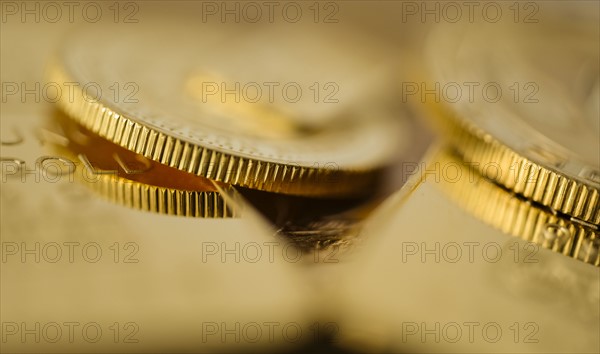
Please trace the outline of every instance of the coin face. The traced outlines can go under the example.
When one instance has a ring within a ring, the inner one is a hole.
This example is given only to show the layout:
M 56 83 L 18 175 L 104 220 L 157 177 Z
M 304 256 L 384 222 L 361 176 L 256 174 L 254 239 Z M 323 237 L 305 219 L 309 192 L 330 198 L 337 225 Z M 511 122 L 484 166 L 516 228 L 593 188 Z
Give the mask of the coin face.
M 484 165 L 479 168 L 484 169 L 495 163 L 500 165 L 491 178 L 516 192 L 552 208 L 588 222 L 600 223 L 600 210 L 598 204 L 598 191 L 600 187 L 600 173 L 599 50 L 597 21 L 571 21 L 568 26 L 559 26 L 554 21 L 547 20 L 529 28 L 493 26 L 455 25 L 433 34 L 428 49 L 433 77 L 451 93 L 441 99 L 443 108 L 450 112 L 450 120 L 476 136 L 475 143 L 466 143 L 470 138 L 458 134 L 457 149 L 474 162 Z
M 401 135 L 394 113 L 372 108 L 379 105 L 371 99 L 374 93 L 385 92 L 385 76 L 381 65 L 365 66 L 376 54 L 347 55 L 352 45 L 330 46 L 327 40 L 319 41 L 309 34 L 296 31 L 212 31 L 187 25 L 168 24 L 159 28 L 141 25 L 124 33 L 108 28 L 102 31 L 80 31 L 67 41 L 52 72 L 54 82 L 76 82 L 75 95 L 82 95 L 70 101 L 63 99 L 59 102 L 68 113 L 93 131 L 114 142 L 170 166 L 205 177 L 246 187 L 293 194 L 344 194 L 364 188 L 372 171 L 385 165 L 397 150 Z M 336 183 L 323 183 L 323 177 L 334 175 Z M 327 53 L 328 60 L 323 60 L 322 53 Z

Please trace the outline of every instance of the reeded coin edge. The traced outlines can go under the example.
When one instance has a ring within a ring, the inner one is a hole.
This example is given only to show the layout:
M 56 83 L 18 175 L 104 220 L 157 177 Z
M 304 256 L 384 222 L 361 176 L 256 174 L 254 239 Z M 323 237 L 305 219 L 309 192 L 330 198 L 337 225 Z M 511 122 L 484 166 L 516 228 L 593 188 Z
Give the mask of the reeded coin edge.
M 596 266 L 600 266 L 600 231 L 593 226 L 589 227 L 560 216 L 506 190 L 480 175 L 476 174 L 476 180 L 470 181 L 465 178 L 452 182 L 441 183 L 441 189 L 464 209 L 471 214 L 492 226 L 508 234 L 539 245 L 544 248 Z M 553 227 L 568 231 L 569 237 L 547 237 L 548 229 Z M 465 168 L 471 168 L 457 157 L 447 152 L 442 154 L 441 160 L 459 163 Z
M 437 126 L 443 130 L 454 147 L 464 160 L 470 163 L 482 174 L 487 178 L 524 197 L 560 213 L 566 214 L 584 222 L 600 225 L 600 192 L 594 188 L 571 178 L 559 172 L 543 166 L 522 156 L 481 129 L 469 123 L 452 116 L 446 111 L 438 107 L 434 109 L 433 117 Z
M 186 191 L 154 186 L 137 182 L 133 182 L 117 176 L 102 176 L 95 182 L 83 182 L 94 191 L 110 201 L 127 207 L 139 210 L 161 214 L 191 217 L 208 218 L 228 218 L 237 216 L 234 209 L 230 208 L 218 192 L 208 191 Z
M 318 168 L 246 158 L 200 146 L 163 133 L 148 125 L 140 124 L 110 108 L 104 103 L 85 96 L 81 85 L 74 90 L 74 97 L 61 96 L 57 103 L 60 108 L 66 112 L 69 117 L 98 135 L 127 149 L 155 161 L 180 170 L 227 184 L 276 193 L 309 196 L 354 196 L 362 194 L 373 183 L 375 175 L 370 171 L 343 171 L 333 168 Z M 51 81 L 59 83 L 75 82 L 60 65 L 54 63 L 50 66 L 49 75 Z

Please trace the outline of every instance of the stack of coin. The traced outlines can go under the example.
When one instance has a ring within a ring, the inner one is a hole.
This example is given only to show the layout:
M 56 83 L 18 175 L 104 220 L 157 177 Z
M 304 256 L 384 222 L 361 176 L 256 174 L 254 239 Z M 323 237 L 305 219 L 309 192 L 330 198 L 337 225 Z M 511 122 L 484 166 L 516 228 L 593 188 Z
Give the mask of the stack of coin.
M 461 199 L 479 213 L 488 214 L 487 220 L 499 228 L 550 249 L 595 265 L 600 265 L 600 126 L 599 115 L 598 29 L 596 21 L 558 20 L 549 16 L 543 24 L 528 27 L 466 24 L 441 27 L 432 34 L 428 49 L 432 76 L 444 89 L 447 94 L 440 102 L 431 104 L 437 124 L 451 143 L 458 156 L 491 182 L 499 195 L 517 196 L 520 202 L 507 209 L 501 200 L 485 198 L 472 186 L 460 189 Z M 474 192 L 478 203 L 466 202 Z
M 366 49 L 375 46 L 355 35 L 350 45 L 343 39 L 349 36 L 347 30 L 307 34 L 293 42 L 294 31 L 248 28 L 212 31 L 192 23 L 166 22 L 158 29 L 151 24 L 138 26 L 122 34 L 119 27 L 77 32 L 68 39 L 49 70 L 51 81 L 75 86 L 72 97 L 63 97 L 58 103 L 76 129 L 85 133 L 91 141 L 85 153 L 91 166 L 100 166 L 105 155 L 126 154 L 147 164 L 144 174 L 161 176 L 141 180 L 124 170 L 120 177 L 138 183 L 125 189 L 120 178 L 104 179 L 110 185 L 96 188 L 112 199 L 142 209 L 189 216 L 225 216 L 234 214 L 219 197 L 219 189 L 233 186 L 288 195 L 328 198 L 352 198 L 369 194 L 379 173 L 394 157 L 403 138 L 397 117 L 380 109 L 391 77 L 374 50 L 352 57 L 346 55 L 359 40 Z M 111 161 L 114 168 L 119 161 Z
M 54 22 L 31 27 L 5 23 L 6 18 L 34 19 L 26 5 L 21 18 L 13 1 L 3 6 L 2 43 L 10 49 L 2 51 L 3 97 L 2 124 L 2 307 L 3 347 L 8 351 L 46 352 L 253 351 L 446 352 L 600 352 L 599 138 L 598 19 L 566 21 L 519 28 L 454 22 L 433 31 L 426 57 L 393 50 L 403 36 L 416 43 L 429 28 L 397 28 L 413 15 L 416 22 L 436 22 L 457 3 L 372 2 L 368 10 L 362 2 L 322 2 L 323 9 L 355 8 L 358 28 L 388 32 L 368 37 L 345 24 L 243 23 L 200 24 L 197 10 L 219 5 L 212 2 L 189 2 L 174 20 L 168 20 L 167 7 L 159 2 L 124 3 L 123 10 L 155 5 L 160 21 L 147 17 L 131 26 L 104 21 L 72 31 L 48 69 L 50 88 L 61 85 L 56 110 L 33 100 L 27 83 L 39 80 L 36 61 L 42 61 L 45 43 L 53 48 Z M 430 64 L 423 72 L 435 82 L 421 87 L 428 110 L 446 143 L 433 145 L 422 159 L 429 135 L 404 149 L 414 133 L 401 118 L 412 109 L 398 93 L 399 72 L 422 74 L 406 61 L 409 56 Z M 221 2 L 224 19 L 232 7 L 255 8 L 257 3 Z M 505 10 L 539 9 L 540 3 L 506 4 Z M 115 204 L 92 199 L 71 177 Z M 444 103 L 428 101 L 436 84 L 443 87 Z M 494 9 L 498 4 L 470 4 L 466 9 Z M 318 10 L 318 3 L 305 3 L 307 9 Z M 195 220 L 194 218 L 235 218 L 227 220 Z M 382 47 L 377 37 L 389 38 Z M 452 96 L 458 86 L 463 96 Z
M 166 23 L 159 31 L 151 25 L 141 25 L 121 35 L 119 27 L 107 27 L 100 31 L 79 31 L 66 41 L 49 71 L 52 81 L 68 84 L 74 95 L 63 96 L 58 103 L 69 119 L 67 131 L 78 131 L 68 146 L 93 170 L 105 163 L 121 173 L 92 186 L 113 201 L 140 209 L 184 216 L 219 217 L 236 215 L 222 194 L 233 187 L 292 196 L 328 198 L 355 198 L 372 193 L 380 171 L 393 161 L 403 136 L 396 116 L 380 108 L 394 92 L 388 68 L 377 55 L 376 46 L 345 29 L 304 36 L 293 43 L 294 31 L 244 27 L 212 30 L 187 23 Z M 462 90 L 453 98 L 432 106 L 434 115 L 459 156 L 504 193 L 518 196 L 524 204 L 502 213 L 490 208 L 496 227 L 566 255 L 599 265 L 600 183 L 598 120 L 597 52 L 592 50 L 597 31 L 588 20 L 549 40 L 544 37 L 552 28 L 563 29 L 557 22 L 526 30 L 483 25 L 473 31 L 474 24 L 455 24 L 434 30 L 429 43 L 430 73 L 436 82 Z M 522 217 L 530 221 L 516 223 L 513 216 L 530 207 L 552 217 L 556 222 L 543 221 L 532 213 Z M 350 59 L 343 37 L 353 37 L 352 45 L 373 49 Z M 143 171 L 129 170 L 121 155 L 145 166 Z M 558 64 L 542 66 L 534 65 L 552 55 Z M 574 75 L 564 75 L 566 67 L 580 68 Z M 87 146 L 72 141 L 85 134 Z M 560 55 L 565 45 L 570 48 L 569 55 Z

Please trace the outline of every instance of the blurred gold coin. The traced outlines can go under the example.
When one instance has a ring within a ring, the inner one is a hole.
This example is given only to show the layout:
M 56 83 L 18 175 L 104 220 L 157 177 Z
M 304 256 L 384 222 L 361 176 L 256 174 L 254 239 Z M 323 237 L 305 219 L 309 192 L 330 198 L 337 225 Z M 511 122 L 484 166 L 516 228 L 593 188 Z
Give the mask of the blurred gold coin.
M 517 25 L 497 25 L 457 24 L 445 26 L 434 33 L 428 46 L 433 78 L 446 94 L 439 97 L 437 106 L 446 129 L 457 150 L 467 162 L 471 163 L 485 176 L 516 193 L 569 218 L 588 224 L 600 225 L 600 115 L 599 108 L 600 86 L 598 17 L 592 13 L 586 16 L 570 14 L 559 20 L 549 14 L 540 23 L 524 28 Z

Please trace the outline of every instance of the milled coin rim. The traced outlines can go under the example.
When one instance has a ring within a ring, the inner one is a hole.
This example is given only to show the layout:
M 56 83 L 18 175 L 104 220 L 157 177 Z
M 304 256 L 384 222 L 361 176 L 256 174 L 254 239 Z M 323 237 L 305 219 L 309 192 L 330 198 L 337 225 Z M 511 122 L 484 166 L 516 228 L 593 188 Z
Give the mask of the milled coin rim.
M 434 115 L 442 128 L 447 134 L 448 139 L 463 159 L 471 164 L 482 174 L 487 178 L 524 197 L 560 213 L 566 214 L 583 222 L 600 226 L 600 193 L 597 189 L 571 178 L 567 175 L 543 166 L 521 155 L 473 124 L 454 117 L 438 107 Z M 492 164 L 497 167 L 500 173 L 495 169 L 487 168 Z
M 95 182 L 84 182 L 86 186 L 110 201 L 114 203 L 134 209 L 168 215 L 204 218 L 232 218 L 238 216 L 234 209 L 229 207 L 219 192 L 211 191 L 188 191 L 154 186 L 138 182 L 131 181 L 121 177 L 112 175 L 108 176 L 102 176 Z

